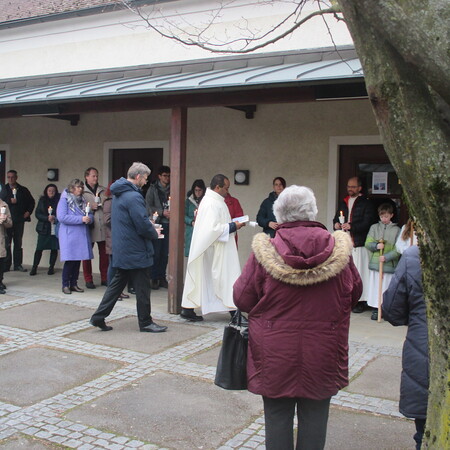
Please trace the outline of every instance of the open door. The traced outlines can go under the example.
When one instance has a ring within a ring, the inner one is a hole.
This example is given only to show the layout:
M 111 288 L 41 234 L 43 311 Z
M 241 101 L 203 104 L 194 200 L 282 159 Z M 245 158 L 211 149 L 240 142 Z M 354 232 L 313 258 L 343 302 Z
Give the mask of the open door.
M 378 207 L 381 203 L 388 202 L 394 202 L 396 209 L 396 213 L 393 219 L 400 227 L 408 220 L 408 212 L 402 197 L 402 188 L 397 175 L 382 145 L 344 145 L 339 147 L 339 200 L 347 196 L 346 189 L 347 180 L 353 176 L 359 176 L 363 181 L 363 193 L 367 195 L 374 203 Z

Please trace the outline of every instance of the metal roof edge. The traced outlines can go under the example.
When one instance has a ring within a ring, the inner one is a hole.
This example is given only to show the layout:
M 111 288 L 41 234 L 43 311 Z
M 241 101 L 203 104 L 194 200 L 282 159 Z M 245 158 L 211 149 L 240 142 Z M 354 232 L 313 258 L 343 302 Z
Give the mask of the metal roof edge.
M 24 18 L 8 21 L 0 22 L 0 30 L 20 27 L 60 20 L 81 17 L 126 9 L 126 6 L 121 3 L 123 2 L 111 1 L 110 3 L 83 9 L 73 10 L 52 14 Z M 177 1 L 175 0 L 137 0 L 133 3 L 137 6 L 142 6 L 147 4 Z
M 105 79 L 112 79 L 129 78 L 139 76 L 145 76 L 149 71 L 173 68 L 173 72 L 182 72 L 184 68 L 189 67 L 190 71 L 195 71 L 195 66 L 202 67 L 206 64 L 212 64 L 212 69 L 216 65 L 220 65 L 226 62 L 249 62 L 254 61 L 252 65 L 259 60 L 265 59 L 267 61 L 273 58 L 281 57 L 290 59 L 310 54 L 337 54 L 345 52 L 357 56 L 356 51 L 353 45 L 347 45 L 338 47 L 326 47 L 296 50 L 282 51 L 248 55 L 234 55 L 212 58 L 205 58 L 193 60 L 186 60 L 163 63 L 149 64 L 133 66 L 125 66 L 114 68 L 84 70 L 86 71 L 55 73 L 25 77 L 19 77 L 0 79 L 0 89 L 4 89 L 6 84 L 14 83 L 26 85 L 28 81 L 34 85 L 38 85 L 59 84 L 57 83 L 51 83 L 51 80 L 61 79 L 67 81 L 68 77 L 78 77 L 91 78 L 95 76 Z M 42 83 L 38 83 L 41 79 Z M 43 82 L 47 79 L 47 83 Z

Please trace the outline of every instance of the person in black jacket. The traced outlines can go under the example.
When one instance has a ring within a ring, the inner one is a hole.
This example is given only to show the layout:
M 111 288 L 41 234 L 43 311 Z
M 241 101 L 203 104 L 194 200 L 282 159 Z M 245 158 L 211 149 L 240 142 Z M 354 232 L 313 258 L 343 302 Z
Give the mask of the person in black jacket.
M 105 318 L 109 316 L 129 280 L 132 281 L 136 294 L 138 323 L 141 332 L 165 332 L 167 327 L 156 324 L 151 318 L 150 289 L 150 268 L 153 263 L 154 252 L 152 242 L 158 239 L 158 233 L 147 215 L 144 198 L 140 189 L 145 185 L 150 174 L 150 169 L 142 163 L 134 162 L 128 171 L 127 178 L 121 178 L 112 184 L 110 188 L 113 198 L 111 217 L 112 245 L 112 267 L 116 268 L 116 272 L 106 291 L 98 308 L 91 318 L 90 323 L 104 331 L 112 330 L 111 326 L 106 325 Z
M 273 190 L 265 200 L 261 204 L 257 215 L 256 220 L 259 226 L 263 228 L 263 232 L 267 234 L 272 238 L 274 237 L 278 224 L 275 218 L 273 211 L 273 205 L 275 201 L 278 197 L 280 193 L 284 190 L 286 186 L 286 182 L 284 178 L 280 177 L 276 177 L 273 181 Z
M 395 326 L 407 325 L 408 329 L 403 348 L 399 411 L 408 418 L 414 418 L 416 427 L 414 438 L 416 442 L 416 450 L 420 449 L 423 436 L 427 413 L 429 377 L 428 338 L 426 307 L 423 294 L 421 269 L 420 265 L 419 250 L 418 246 L 412 246 L 403 253 L 389 287 L 384 294 L 382 309 L 384 319 Z
M 371 226 L 379 220 L 373 203 L 361 193 L 362 189 L 362 180 L 358 177 L 351 177 L 347 183 L 347 190 L 348 196 L 341 201 L 334 217 L 333 222 L 335 230 L 343 230 L 350 233 L 353 244 L 353 259 L 363 282 L 363 292 L 357 306 L 352 311 L 356 313 L 362 313 L 365 308 L 365 303 L 368 297 L 369 277 L 369 256 L 365 246 L 366 237 Z
M 34 256 L 33 265 L 29 275 L 33 276 L 36 275 L 38 266 L 41 259 L 43 250 L 50 250 L 50 255 L 48 275 L 54 275 L 54 266 L 56 262 L 59 248 L 58 238 L 56 236 L 56 213 L 57 207 L 60 197 L 56 184 L 49 184 L 45 187 L 43 195 L 39 200 L 35 213 L 38 222 L 36 226 L 36 230 L 38 234 L 37 247 Z
M 18 176 L 16 170 L 8 170 L 7 177 L 8 182 L 5 186 L 6 194 L 6 202 L 9 207 L 14 225 L 7 231 L 8 240 L 7 247 L 7 254 L 5 262 L 5 271 L 9 271 L 13 259 L 14 263 L 14 271 L 26 272 L 22 265 L 23 258 L 22 241 L 24 230 L 24 224 L 31 221 L 30 217 L 34 209 L 35 201 L 30 192 L 27 188 L 17 183 Z M 11 243 L 14 243 L 13 257 L 11 254 Z

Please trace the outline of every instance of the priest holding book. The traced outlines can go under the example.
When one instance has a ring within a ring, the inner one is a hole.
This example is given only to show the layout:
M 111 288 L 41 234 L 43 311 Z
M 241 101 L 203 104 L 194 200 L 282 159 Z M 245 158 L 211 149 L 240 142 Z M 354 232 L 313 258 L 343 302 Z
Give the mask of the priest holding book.
M 236 308 L 233 301 L 233 285 L 241 272 L 237 249 L 234 234 L 246 223 L 241 221 L 232 221 L 228 208 L 225 201 L 230 185 L 229 179 L 221 173 L 213 177 L 198 210 L 192 237 L 182 301 L 182 310 L 180 316 L 190 321 L 202 321 L 203 317 L 195 313 L 194 308 L 201 308 L 203 314 L 228 311 L 233 315 Z

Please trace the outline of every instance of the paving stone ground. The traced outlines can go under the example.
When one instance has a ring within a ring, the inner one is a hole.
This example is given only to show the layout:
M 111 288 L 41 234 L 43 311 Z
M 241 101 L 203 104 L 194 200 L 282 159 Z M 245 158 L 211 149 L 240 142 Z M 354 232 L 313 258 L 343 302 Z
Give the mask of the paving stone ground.
M 26 273 L 8 273 L 4 282 L 8 285 L 8 293 L 0 297 L 0 449 L 55 449 L 60 448 L 99 449 L 265 449 L 264 421 L 261 398 L 245 391 L 234 392 L 222 390 L 212 383 L 224 325 L 229 321 L 226 315 L 211 315 L 204 322 L 192 324 L 166 312 L 167 290 L 152 292 L 153 317 L 156 321 L 169 327 L 168 332 L 160 334 L 140 333 L 137 324 L 134 298 L 118 303 L 109 320 L 114 330 L 106 333 L 90 326 L 88 319 L 100 301 L 104 288 L 71 295 L 62 294 L 60 288 L 60 273 L 52 277 L 40 274 L 31 280 Z M 400 372 L 401 347 L 405 332 L 384 323 L 378 324 L 369 319 L 370 313 L 352 316 L 350 339 L 350 385 L 332 399 L 326 449 L 414 449 L 414 423 L 398 414 L 398 391 Z

